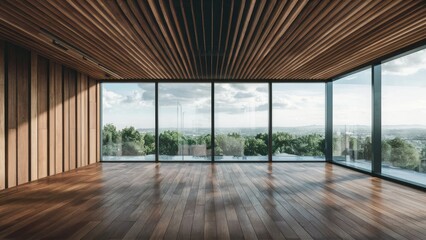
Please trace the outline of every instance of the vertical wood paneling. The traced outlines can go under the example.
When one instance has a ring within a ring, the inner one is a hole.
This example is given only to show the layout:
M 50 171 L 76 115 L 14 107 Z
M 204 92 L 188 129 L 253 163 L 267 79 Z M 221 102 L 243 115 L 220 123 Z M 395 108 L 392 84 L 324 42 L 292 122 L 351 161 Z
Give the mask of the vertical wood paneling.
M 90 78 L 89 81 L 89 87 L 88 91 L 89 95 L 89 127 L 88 125 L 89 131 L 89 147 L 88 151 L 89 155 L 89 164 L 95 163 L 96 161 L 96 132 L 97 134 L 96 127 L 97 123 L 96 114 L 97 114 L 96 109 L 96 81 Z
M 50 62 L 49 67 L 49 102 L 48 127 L 49 139 L 48 137 L 49 145 L 49 175 L 54 175 L 55 173 L 55 162 L 56 164 L 55 157 L 55 128 L 56 118 L 55 109 L 56 111 L 55 103 L 56 105 L 55 98 L 55 82 L 56 84 L 55 77 L 56 63 L 52 62 Z
M 49 100 L 48 96 L 49 90 L 49 63 L 47 59 L 38 56 L 38 72 L 37 70 L 38 79 L 37 83 L 38 85 L 37 92 L 38 114 L 37 119 L 38 117 L 38 177 L 41 178 L 48 176 L 49 145 L 48 138 L 48 124 Z
M 55 165 L 56 173 L 60 173 L 63 172 L 63 107 L 62 103 L 63 99 L 62 88 L 62 67 L 60 64 L 56 64 L 55 71 Z
M 70 153 L 69 156 L 70 166 L 70 170 L 75 169 L 77 165 L 77 152 L 76 129 L 77 131 L 76 124 L 77 115 L 76 106 L 76 99 L 77 101 L 76 92 L 76 84 L 77 80 L 76 77 L 76 72 L 74 71 L 70 71 L 69 80 L 68 90 L 69 94 L 69 117 L 70 115 L 69 122 L 69 144 L 70 142 L 69 149 Z
M 83 74 L 40 56 L 34 52 L 0 41 L 0 190 L 12 187 L 34 180 L 91 164 L 96 162 L 98 158 L 98 125 L 99 117 L 98 100 L 99 93 L 97 81 Z
M 96 130 L 96 136 L 97 140 L 96 147 L 96 161 L 99 162 L 100 160 L 100 128 L 101 130 L 100 121 L 100 87 L 101 87 L 100 83 L 97 83 L 96 86 L 96 90 L 97 94 L 96 98 L 97 120 L 96 125 L 97 123 Z
M 17 63 L 17 115 L 18 122 L 17 129 L 17 144 L 18 180 L 18 184 L 22 184 L 29 181 L 29 175 L 30 171 L 29 166 L 29 126 L 30 120 L 29 115 L 30 77 L 30 73 L 29 75 L 30 65 L 30 52 L 22 49 L 19 49 L 18 59 Z
M 16 154 L 17 136 L 17 110 L 16 83 L 17 85 L 16 76 L 16 61 L 17 55 L 14 46 L 9 46 L 7 53 L 8 69 L 8 73 L 7 108 L 8 110 L 7 117 L 7 172 L 8 178 L 7 187 L 13 187 L 17 185 L 17 158 Z
M 81 95 L 82 93 L 81 100 L 82 98 L 81 103 L 82 104 L 81 108 L 82 124 L 81 128 L 82 134 L 81 138 L 82 140 L 81 145 L 82 143 L 81 149 L 82 147 L 82 166 L 84 166 L 88 165 L 88 76 L 83 74 L 83 76 L 81 80 Z
M 37 83 L 38 77 L 38 55 L 32 51 L 31 54 L 31 85 L 30 83 L 31 90 L 30 94 L 31 99 L 30 103 L 31 113 L 30 111 L 31 121 L 30 123 L 31 129 L 30 137 L 31 141 L 30 148 L 31 170 L 31 181 L 38 179 L 38 117 L 37 119 L 38 111 L 38 81 Z
M 81 84 L 83 76 L 83 74 L 79 73 L 78 74 L 78 75 L 76 87 L 77 87 L 76 92 L 77 99 L 76 104 L 77 104 L 76 108 L 77 120 L 76 124 L 77 128 L 76 135 L 77 133 L 77 167 L 81 167 L 82 165 L 82 155 L 83 157 L 82 150 L 82 109 L 81 111 L 82 105 L 82 99 Z
M 5 46 L 4 42 L 0 40 L 0 190 L 5 189 L 6 185 L 6 174 L 5 143 L 5 87 Z
M 69 153 L 70 155 L 69 146 L 69 94 L 69 72 L 70 72 L 68 68 L 63 68 L 63 121 L 63 167 L 64 171 L 68 171 L 69 169 L 70 162 L 69 161 Z

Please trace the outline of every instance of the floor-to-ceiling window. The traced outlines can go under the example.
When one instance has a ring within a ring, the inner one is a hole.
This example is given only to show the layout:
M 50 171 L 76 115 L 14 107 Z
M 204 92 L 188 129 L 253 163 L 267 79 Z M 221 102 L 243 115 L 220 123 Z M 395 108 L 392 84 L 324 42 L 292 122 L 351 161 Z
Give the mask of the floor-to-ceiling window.
M 105 161 L 133 161 L 155 160 L 155 83 L 102 83 L 102 160 Z
M 159 117 L 158 121 L 159 135 L 159 161 L 211 161 L 211 83 L 158 83 L 158 99 Z
M 325 87 L 324 83 L 272 83 L 272 106 L 273 110 L 272 114 L 273 118 L 272 125 L 272 146 L 273 160 L 278 161 L 324 161 L 325 127 Z
M 382 174 L 408 181 L 421 184 L 426 185 L 426 49 L 424 49 L 386 61 L 382 63 Z
M 371 125 L 372 119 L 371 115 L 372 97 L 371 98 L 372 89 L 371 68 L 367 68 L 348 75 L 333 82 L 333 161 L 370 171 L 371 171 L 372 148 L 371 147 Z
M 215 94 L 214 99 L 215 109 L 215 161 L 236 161 L 240 160 L 247 161 L 268 161 L 268 134 L 269 114 L 268 83 L 215 83 Z

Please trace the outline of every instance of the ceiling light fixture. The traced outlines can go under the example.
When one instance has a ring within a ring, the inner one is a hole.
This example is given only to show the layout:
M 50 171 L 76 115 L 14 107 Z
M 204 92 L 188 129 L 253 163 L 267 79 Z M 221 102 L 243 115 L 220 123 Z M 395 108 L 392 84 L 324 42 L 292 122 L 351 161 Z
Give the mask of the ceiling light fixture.
M 81 56 L 84 60 L 88 61 L 94 64 L 99 68 L 107 74 L 104 75 L 108 78 L 112 76 L 115 78 L 121 78 L 120 76 L 103 65 L 99 63 L 94 59 L 83 52 L 77 48 L 65 42 L 47 30 L 43 28 L 40 28 L 40 32 L 47 37 L 52 40 L 52 44 L 61 49 L 65 51 L 72 51 L 76 53 Z

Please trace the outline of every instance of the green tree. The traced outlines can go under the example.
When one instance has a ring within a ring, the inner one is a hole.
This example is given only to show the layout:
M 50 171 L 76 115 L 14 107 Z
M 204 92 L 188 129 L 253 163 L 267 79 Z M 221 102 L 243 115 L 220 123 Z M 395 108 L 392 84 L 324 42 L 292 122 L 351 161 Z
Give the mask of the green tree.
M 113 124 L 107 124 L 103 127 L 102 134 L 102 151 L 103 155 L 108 156 L 115 156 L 119 155 L 121 139 L 120 133 L 119 132 Z
M 272 138 L 273 140 L 273 153 L 285 153 L 292 154 L 300 156 L 323 156 L 325 147 L 325 140 L 323 136 L 319 134 L 311 134 L 299 136 L 295 136 L 288 133 L 282 132 L 278 132 L 273 134 Z
M 146 154 L 155 154 L 155 138 L 154 134 L 149 133 L 145 133 L 143 136 L 143 137 L 145 144 L 145 150 Z
M 159 139 L 159 153 L 162 155 L 177 155 L 178 151 L 178 146 L 179 142 L 177 141 L 182 141 L 183 139 L 181 134 L 176 131 L 172 131 L 168 130 L 161 133 L 160 132 Z
M 406 141 L 397 137 L 393 139 L 385 140 L 382 144 L 382 156 L 384 161 L 392 164 L 392 166 L 409 169 L 416 170 L 420 163 L 420 159 L 419 152 L 415 148 L 415 147 Z
M 221 155 L 220 152 L 224 155 L 235 156 L 243 156 L 244 152 L 245 139 L 238 134 L 236 133 L 231 133 L 227 135 L 221 134 L 216 136 L 217 147 L 216 148 L 216 155 Z
M 103 138 L 103 144 L 116 143 L 120 142 L 119 141 L 120 136 L 119 133 L 116 128 L 113 124 L 106 124 L 103 128 L 102 136 Z
M 249 137 L 245 139 L 244 155 L 249 156 L 253 156 L 262 155 L 264 156 L 268 154 L 268 150 L 267 145 L 264 141 L 264 140 L 259 138 L 253 137 Z
M 293 146 L 292 147 L 294 137 L 291 134 L 283 132 L 276 132 L 278 133 L 273 133 L 272 138 L 273 143 L 272 146 L 273 153 L 287 153 L 292 154 L 294 153 Z
M 144 143 L 144 139 L 141 133 L 138 131 L 133 127 L 128 127 L 123 129 L 122 129 L 121 133 L 122 145 L 122 155 L 125 156 L 136 156 L 145 155 Z

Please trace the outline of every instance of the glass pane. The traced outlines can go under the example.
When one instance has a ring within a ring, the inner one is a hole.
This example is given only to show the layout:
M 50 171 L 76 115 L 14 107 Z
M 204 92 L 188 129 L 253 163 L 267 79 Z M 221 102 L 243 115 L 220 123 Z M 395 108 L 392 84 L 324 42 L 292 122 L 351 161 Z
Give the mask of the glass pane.
M 159 83 L 159 100 L 158 104 L 159 112 L 159 160 L 166 161 L 211 161 L 211 83 Z
M 371 68 L 369 68 L 340 79 L 333 82 L 333 160 L 340 163 L 369 171 L 371 171 L 372 148 L 371 143 L 372 120 L 371 111 L 372 102 L 371 91 L 372 82 L 371 75 Z
M 382 64 L 382 173 L 397 178 L 413 182 L 419 184 L 426 185 L 426 50 L 421 50 L 398 58 Z
M 275 83 L 272 85 L 273 97 L 273 134 L 272 138 L 273 144 L 273 160 L 278 161 L 324 161 L 325 125 L 325 85 L 321 83 Z
M 268 84 L 234 83 L 236 84 L 215 84 L 215 161 L 264 161 L 268 160 L 268 112 L 269 107 L 268 100 Z
M 132 161 L 155 160 L 155 85 L 152 83 L 102 83 L 102 161 Z

